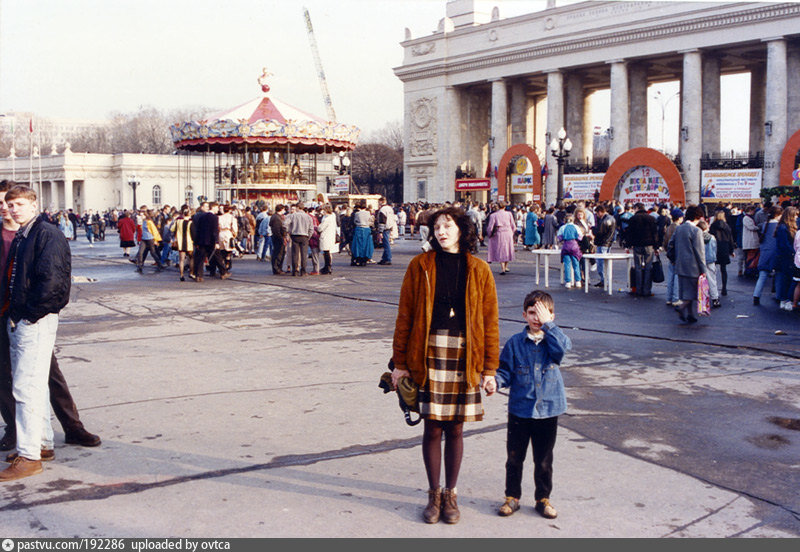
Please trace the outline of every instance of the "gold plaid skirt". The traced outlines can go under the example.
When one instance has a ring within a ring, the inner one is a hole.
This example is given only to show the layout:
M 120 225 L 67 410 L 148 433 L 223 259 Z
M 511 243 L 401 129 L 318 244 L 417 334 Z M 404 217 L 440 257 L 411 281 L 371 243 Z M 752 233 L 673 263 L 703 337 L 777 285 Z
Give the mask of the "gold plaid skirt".
M 456 331 L 440 329 L 441 330 L 431 330 L 428 342 L 427 365 L 427 380 L 420 390 L 419 395 L 420 414 L 423 418 L 441 421 L 481 421 L 484 413 L 482 406 L 480 386 L 469 388 L 466 377 L 466 340 L 464 334 Z

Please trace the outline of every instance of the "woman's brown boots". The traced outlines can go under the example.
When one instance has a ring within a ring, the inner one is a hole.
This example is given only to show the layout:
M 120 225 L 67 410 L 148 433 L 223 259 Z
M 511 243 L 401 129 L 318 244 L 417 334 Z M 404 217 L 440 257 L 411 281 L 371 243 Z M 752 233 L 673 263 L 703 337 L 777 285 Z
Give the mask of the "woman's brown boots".
M 458 522 L 460 518 L 460 513 L 457 504 L 456 495 L 457 497 L 456 489 L 440 488 L 428 490 L 428 503 L 423 512 L 423 517 L 425 522 L 431 524 L 437 523 L 441 518 L 445 523 L 454 524 Z
M 442 492 L 441 488 L 437 488 L 428 490 L 428 503 L 423 513 L 424 522 L 431 524 L 437 523 L 440 519 L 442 500 Z

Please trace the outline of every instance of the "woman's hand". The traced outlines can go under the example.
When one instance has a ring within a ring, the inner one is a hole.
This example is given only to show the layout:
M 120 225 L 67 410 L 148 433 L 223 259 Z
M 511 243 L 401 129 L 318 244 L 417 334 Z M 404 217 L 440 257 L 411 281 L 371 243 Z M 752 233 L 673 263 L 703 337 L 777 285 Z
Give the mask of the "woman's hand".
M 486 392 L 487 396 L 491 396 L 497 390 L 497 386 L 496 381 L 494 376 L 483 376 L 482 379 L 481 386 L 484 390 Z
M 391 372 L 392 389 L 395 390 L 397 389 L 397 383 L 401 377 L 410 377 L 410 373 L 406 370 L 402 370 L 396 369 Z

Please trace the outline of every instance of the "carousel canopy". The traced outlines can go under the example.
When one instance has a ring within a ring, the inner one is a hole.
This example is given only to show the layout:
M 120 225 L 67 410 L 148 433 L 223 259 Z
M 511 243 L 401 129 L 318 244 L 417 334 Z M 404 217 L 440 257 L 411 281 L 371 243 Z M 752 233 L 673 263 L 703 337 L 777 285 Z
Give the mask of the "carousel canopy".
M 212 114 L 205 119 L 180 123 L 170 127 L 172 139 L 178 149 L 223 152 L 244 150 L 245 144 L 254 150 L 277 150 L 288 145 L 292 153 L 318 153 L 351 150 L 355 148 L 360 130 L 354 126 L 328 121 L 294 107 L 268 95 L 270 88 L 263 82 L 266 72 L 259 80 L 264 94 L 235 108 Z

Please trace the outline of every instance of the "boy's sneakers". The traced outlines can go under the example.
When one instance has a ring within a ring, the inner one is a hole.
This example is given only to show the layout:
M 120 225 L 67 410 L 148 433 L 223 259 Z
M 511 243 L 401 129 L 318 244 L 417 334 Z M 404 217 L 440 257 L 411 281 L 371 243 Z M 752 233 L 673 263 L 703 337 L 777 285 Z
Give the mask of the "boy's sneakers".
M 555 508 L 549 503 L 549 499 L 544 498 L 537 501 L 535 506 L 535 510 L 544 517 L 549 519 L 553 519 L 557 517 L 557 512 Z
M 505 497 L 505 503 L 499 508 L 498 513 L 501 516 L 509 516 L 511 515 L 520 508 L 519 501 L 517 498 L 511 497 Z

